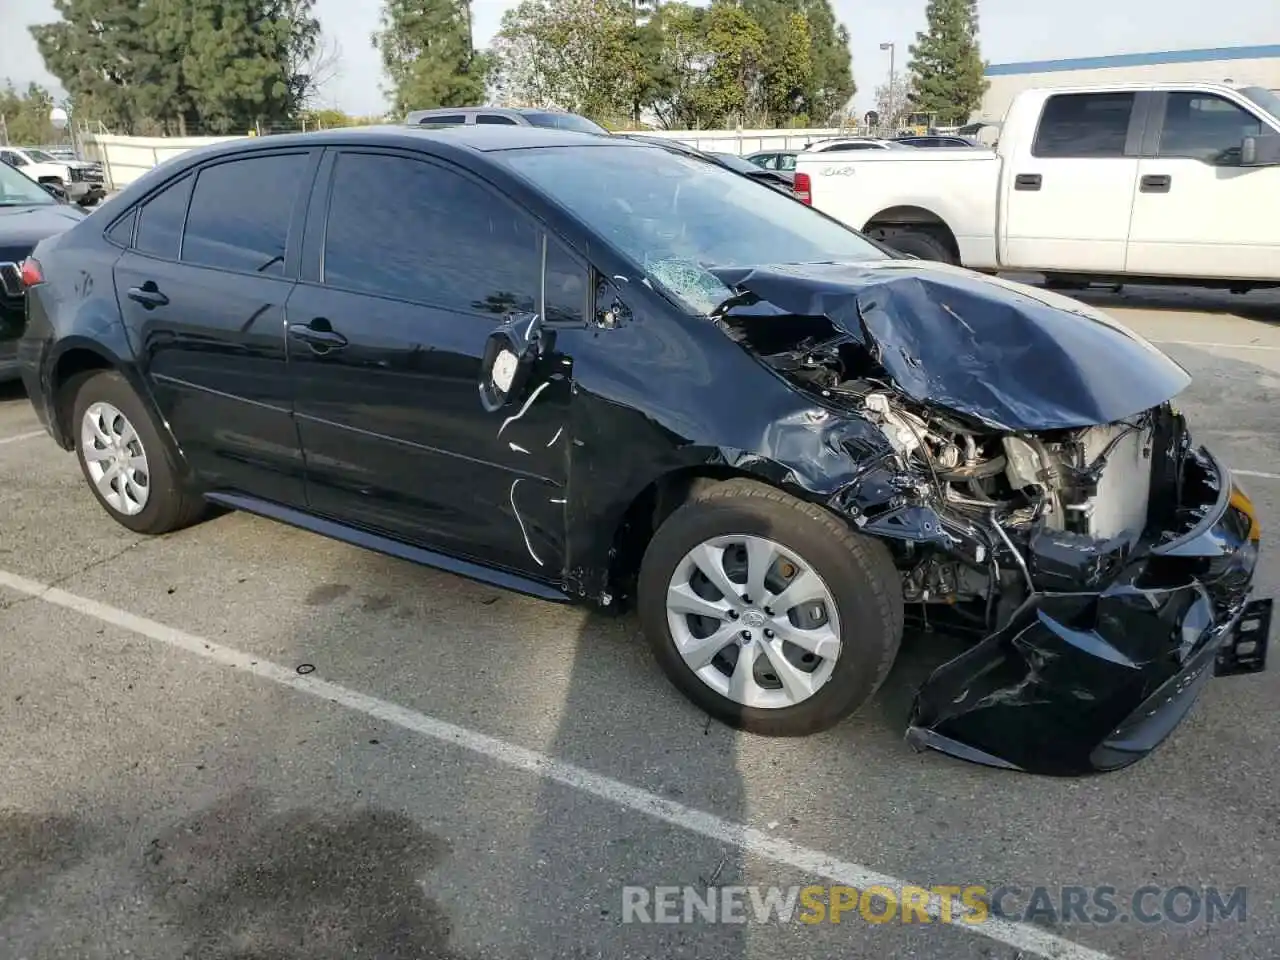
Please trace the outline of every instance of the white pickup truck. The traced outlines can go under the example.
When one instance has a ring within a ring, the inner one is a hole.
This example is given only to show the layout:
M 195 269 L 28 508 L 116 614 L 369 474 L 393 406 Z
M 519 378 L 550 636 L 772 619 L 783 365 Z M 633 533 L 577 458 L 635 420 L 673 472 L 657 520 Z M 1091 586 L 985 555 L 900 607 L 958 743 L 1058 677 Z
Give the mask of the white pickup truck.
M 73 159 L 61 159 L 41 149 L 0 146 L 0 161 L 20 171 L 31 179 L 43 184 L 57 187 L 71 200 L 86 208 L 94 205 L 106 195 L 102 170 L 95 164 Z
M 1096 280 L 1113 283 L 1172 282 L 1221 287 L 1239 292 L 1280 284 L 1280 96 L 1266 89 L 1209 83 L 1165 83 L 1027 90 L 1017 97 L 1005 117 L 996 150 L 972 149 L 803 153 L 797 158 L 795 191 L 802 200 L 902 252 L 984 271 L 1031 271 L 1045 273 L 1051 283 L 1071 289 Z

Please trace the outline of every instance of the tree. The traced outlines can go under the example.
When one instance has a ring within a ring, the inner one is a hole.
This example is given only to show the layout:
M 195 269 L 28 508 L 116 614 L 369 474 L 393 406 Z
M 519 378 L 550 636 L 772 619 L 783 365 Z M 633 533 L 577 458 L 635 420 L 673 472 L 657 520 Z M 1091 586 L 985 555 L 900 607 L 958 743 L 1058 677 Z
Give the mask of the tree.
M 706 76 L 708 105 L 724 122 L 745 121 L 748 108 L 753 102 L 758 103 L 761 97 L 763 69 L 768 38 L 764 30 L 746 11 L 731 0 L 713 0 L 704 18 L 707 51 L 710 59 Z
M 889 81 L 877 87 L 875 92 L 876 108 L 879 119 L 879 127 L 889 135 L 895 135 L 900 129 L 911 107 L 912 95 L 908 79 L 900 74 L 893 78 L 891 86 Z
M 743 0 L 743 7 L 764 30 L 767 36 L 765 74 L 772 123 L 785 125 L 789 120 L 823 123 L 835 113 L 842 112 L 855 93 L 847 30 L 837 22 L 829 0 Z M 806 30 L 808 37 L 807 58 L 802 52 L 797 38 Z M 803 18 L 805 26 L 801 27 L 798 18 Z
M 648 64 L 651 87 L 645 104 L 653 110 L 660 125 L 667 129 L 696 129 L 714 125 L 717 119 L 709 113 L 705 95 L 705 77 L 711 58 L 706 41 L 703 20 L 704 10 L 684 2 L 668 2 L 659 7 L 649 22 L 648 28 L 657 45 L 657 54 Z
M 48 70 L 59 79 L 77 106 L 92 106 L 99 120 L 130 133 L 156 126 L 169 133 L 238 130 L 255 122 L 291 121 L 301 106 L 300 91 L 307 87 L 298 70 L 315 49 L 320 25 L 312 14 L 313 0 L 53 0 L 60 21 L 30 28 Z
M 527 105 L 557 107 L 609 124 L 632 113 L 634 105 L 635 75 L 630 55 L 636 21 L 629 0 L 524 0 L 504 14 L 493 48 L 499 86 L 510 102 Z
M 927 8 L 927 31 L 917 35 L 917 43 L 910 48 L 911 58 L 908 69 L 912 79 L 913 107 L 917 112 L 934 116 L 946 123 L 964 123 L 979 106 L 988 84 L 984 76 L 985 68 L 979 51 L 977 0 L 929 0 Z
M 471 9 L 469 0 L 385 0 L 381 21 L 382 29 L 372 36 L 372 43 L 379 52 L 389 83 L 387 91 L 392 101 L 394 114 L 401 116 L 413 109 L 479 104 L 484 98 L 489 59 L 474 50 L 471 33 Z
M 30 30 L 47 68 L 72 96 L 90 99 L 102 111 L 105 122 L 132 132 L 142 117 L 138 102 L 140 78 L 155 71 L 157 64 L 144 30 L 147 25 L 141 0 L 54 0 L 54 6 L 61 19 L 55 23 L 32 26 Z
M 54 105 L 54 99 L 48 90 L 34 83 L 30 84 L 25 93 L 21 93 L 8 81 L 0 90 L 0 144 L 32 144 L 51 143 L 59 138 L 48 117 Z

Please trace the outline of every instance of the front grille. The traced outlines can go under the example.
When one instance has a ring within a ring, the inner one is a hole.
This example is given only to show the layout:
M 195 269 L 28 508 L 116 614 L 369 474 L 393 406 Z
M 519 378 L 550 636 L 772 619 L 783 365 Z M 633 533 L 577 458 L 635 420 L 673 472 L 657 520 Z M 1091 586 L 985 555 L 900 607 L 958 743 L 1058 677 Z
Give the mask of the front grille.
M 84 171 L 78 168 L 72 167 L 69 170 L 70 179 L 74 182 L 81 182 L 84 178 Z
M 12 262 L 2 262 L 0 266 L 0 290 L 7 298 L 20 298 L 24 292 L 19 265 Z

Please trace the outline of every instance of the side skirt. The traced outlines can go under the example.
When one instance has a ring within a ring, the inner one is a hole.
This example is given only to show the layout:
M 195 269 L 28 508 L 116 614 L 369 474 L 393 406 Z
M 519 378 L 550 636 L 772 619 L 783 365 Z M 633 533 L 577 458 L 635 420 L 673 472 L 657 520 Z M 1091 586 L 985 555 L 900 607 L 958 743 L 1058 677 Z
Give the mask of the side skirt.
M 557 603 L 570 603 L 572 598 L 556 588 L 520 575 L 411 545 L 374 533 L 268 501 L 235 493 L 209 492 L 204 497 L 212 503 L 272 519 L 343 542 L 417 564 L 438 569 L 510 591 Z

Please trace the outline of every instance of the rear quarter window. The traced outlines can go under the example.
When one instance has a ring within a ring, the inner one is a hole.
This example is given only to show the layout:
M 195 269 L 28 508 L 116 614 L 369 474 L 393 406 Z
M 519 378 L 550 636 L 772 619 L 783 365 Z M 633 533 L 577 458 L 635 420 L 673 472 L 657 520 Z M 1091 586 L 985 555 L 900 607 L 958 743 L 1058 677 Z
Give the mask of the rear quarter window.
M 143 204 L 139 211 L 134 246 L 139 252 L 167 259 L 178 260 L 180 243 L 194 176 L 187 174 L 165 188 Z

